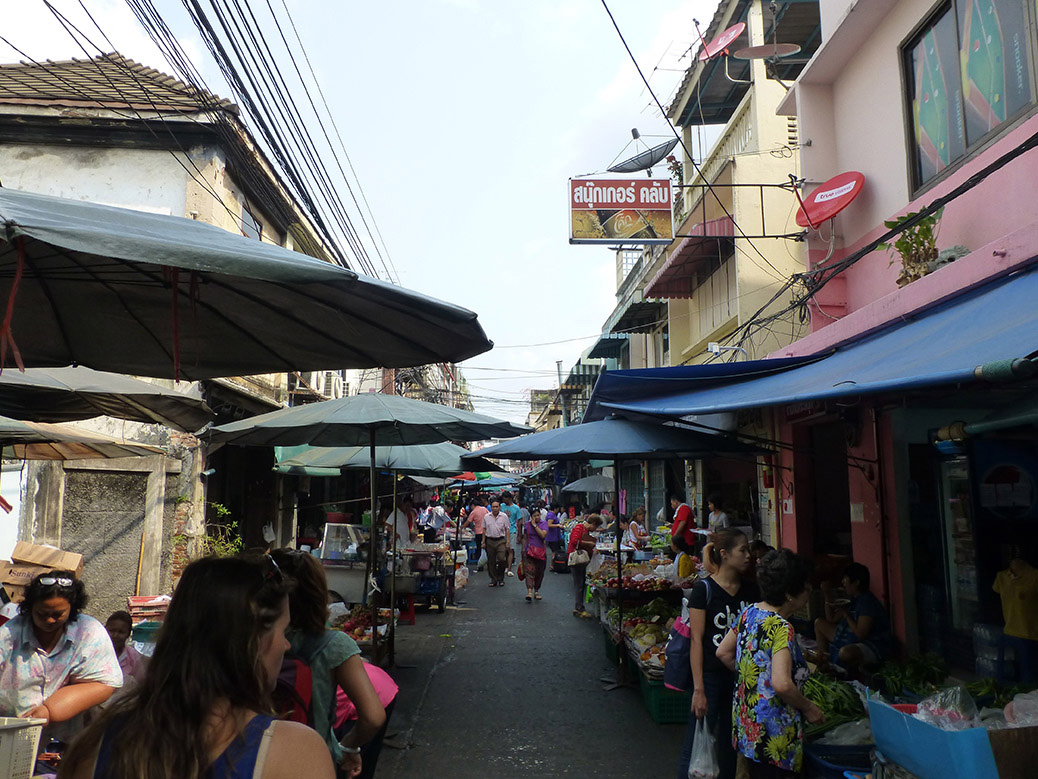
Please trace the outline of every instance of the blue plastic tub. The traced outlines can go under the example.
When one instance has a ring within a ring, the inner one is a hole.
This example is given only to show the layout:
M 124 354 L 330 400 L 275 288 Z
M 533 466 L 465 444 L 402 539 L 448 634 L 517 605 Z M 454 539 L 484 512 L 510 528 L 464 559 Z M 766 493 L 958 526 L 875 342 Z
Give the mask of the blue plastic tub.
M 810 763 L 815 767 L 818 774 L 825 779 L 844 779 L 846 772 L 870 772 L 872 768 L 872 751 L 876 749 L 874 745 L 857 745 L 849 746 L 809 744 L 805 746 L 805 755 Z

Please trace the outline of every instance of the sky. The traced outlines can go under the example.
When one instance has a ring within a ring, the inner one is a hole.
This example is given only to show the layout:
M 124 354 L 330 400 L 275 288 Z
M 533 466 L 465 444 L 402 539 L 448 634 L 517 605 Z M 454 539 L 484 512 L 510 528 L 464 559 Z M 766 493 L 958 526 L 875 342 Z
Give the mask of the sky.
M 495 348 L 462 364 L 477 411 L 519 422 L 526 421 L 529 389 L 557 387 L 556 361 L 562 360 L 563 374 L 595 340 L 615 304 L 615 255 L 604 247 L 568 245 L 567 179 L 604 170 L 613 162 L 644 147 L 626 149 L 636 127 L 651 145 L 670 135 L 599 0 L 287 0 L 299 35 L 343 141 L 396 275 L 403 286 L 474 310 Z M 609 9 L 664 106 L 691 60 L 697 18 L 705 32 L 717 0 L 608 0 Z M 121 0 L 51 0 L 51 4 L 107 50 L 97 26 L 122 54 L 166 73 L 171 69 Z M 6 12 L 3 36 L 35 60 L 87 56 L 40 0 L 19 0 Z M 154 2 L 209 85 L 221 95 L 232 97 L 179 0 Z M 23 57 L 0 40 L 0 62 L 15 62 Z M 263 22 L 268 3 L 252 0 L 251 6 L 272 37 L 277 31 Z M 281 0 L 270 2 L 285 20 Z

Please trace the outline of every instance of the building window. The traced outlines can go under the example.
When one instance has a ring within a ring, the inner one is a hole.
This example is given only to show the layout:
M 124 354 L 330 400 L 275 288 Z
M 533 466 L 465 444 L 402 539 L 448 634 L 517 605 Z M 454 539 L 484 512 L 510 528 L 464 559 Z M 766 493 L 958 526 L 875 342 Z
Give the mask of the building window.
M 968 154 L 995 131 L 1033 103 L 1030 27 L 1024 0 L 952 0 L 940 8 L 925 26 L 909 42 L 904 51 L 912 125 L 912 153 L 916 186 L 922 186 Z
M 257 240 L 262 240 L 262 235 L 263 229 L 261 223 L 247 206 L 243 204 L 241 216 L 242 222 L 242 231 L 245 237 Z

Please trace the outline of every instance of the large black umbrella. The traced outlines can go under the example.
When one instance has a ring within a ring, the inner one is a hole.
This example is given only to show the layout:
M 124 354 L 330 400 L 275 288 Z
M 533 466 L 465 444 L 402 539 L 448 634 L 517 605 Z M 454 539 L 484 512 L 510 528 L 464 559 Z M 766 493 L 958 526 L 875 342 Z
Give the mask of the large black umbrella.
M 0 277 L 6 280 L 0 300 L 0 361 L 32 367 L 83 365 L 102 370 L 145 376 L 200 378 L 353 367 L 397 367 L 463 360 L 492 348 L 474 313 L 274 245 L 249 239 L 195 220 L 134 211 L 0 188 Z
M 211 439 L 216 442 L 266 446 L 349 446 L 368 445 L 369 457 L 372 528 L 368 559 L 369 575 L 377 553 L 376 517 L 377 513 L 376 477 L 377 465 L 377 447 L 434 443 L 446 441 L 472 441 L 518 436 L 531 428 L 459 409 L 420 401 L 397 395 L 366 393 L 353 396 L 284 409 L 212 428 Z M 377 643 L 377 628 L 373 640 Z
M 84 367 L 30 368 L 25 371 L 7 370 L 0 373 L 0 415 L 38 422 L 65 422 L 87 419 L 103 415 L 144 423 L 158 423 L 189 432 L 197 431 L 214 418 L 214 414 L 197 394 L 179 392 L 127 376 L 97 371 Z
M 613 416 L 602 420 L 535 433 L 474 452 L 470 456 L 494 459 L 542 459 L 565 460 L 614 459 L 614 494 L 620 495 L 619 477 L 621 462 L 626 459 L 667 459 L 673 457 L 699 459 L 712 456 L 755 453 L 762 450 L 723 435 L 656 423 L 635 421 Z M 621 534 L 617 531 L 615 545 L 617 565 L 617 578 L 622 588 Z M 623 637 L 623 597 L 618 601 L 621 642 Z M 619 655 L 621 664 L 626 653 L 621 651 Z M 615 688 L 620 683 L 611 683 L 607 689 Z

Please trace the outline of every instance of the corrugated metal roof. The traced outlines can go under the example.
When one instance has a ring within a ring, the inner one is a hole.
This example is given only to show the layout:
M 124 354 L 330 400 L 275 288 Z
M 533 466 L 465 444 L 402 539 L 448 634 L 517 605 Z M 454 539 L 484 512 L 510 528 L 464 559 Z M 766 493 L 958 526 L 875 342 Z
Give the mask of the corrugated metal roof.
M 28 62 L 0 64 L 0 103 L 38 106 L 125 109 L 137 111 L 169 111 L 189 113 L 217 108 L 237 114 L 239 109 L 230 101 L 194 87 L 166 74 L 113 52 L 90 59 L 59 61 Z

